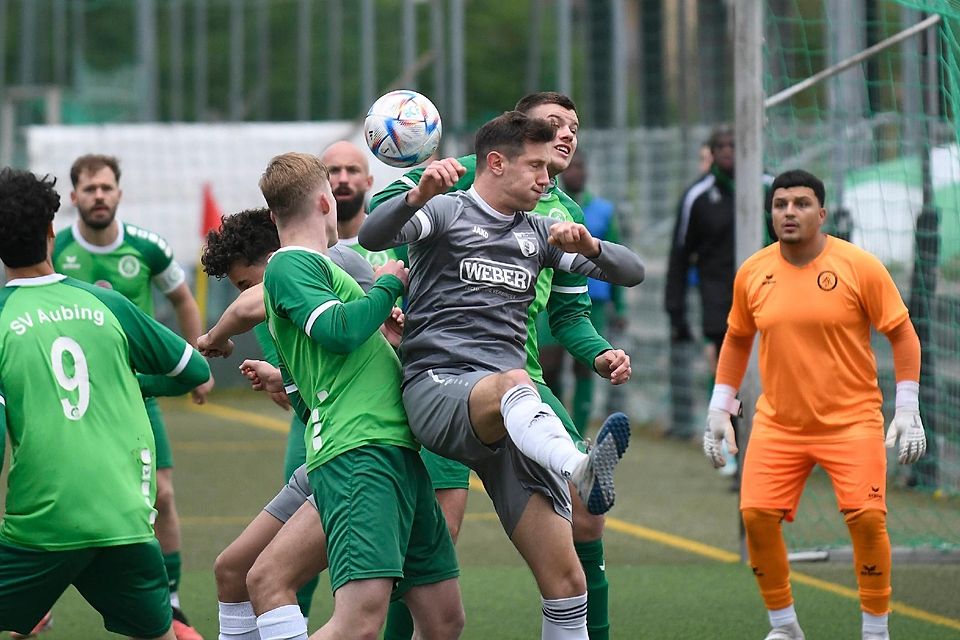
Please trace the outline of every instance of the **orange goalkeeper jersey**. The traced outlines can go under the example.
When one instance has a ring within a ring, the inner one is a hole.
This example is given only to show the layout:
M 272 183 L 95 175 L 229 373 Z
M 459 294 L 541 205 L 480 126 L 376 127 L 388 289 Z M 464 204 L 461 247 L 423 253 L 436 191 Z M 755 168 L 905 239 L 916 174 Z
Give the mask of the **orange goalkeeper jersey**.
M 729 333 L 748 337 L 760 330 L 759 365 L 763 393 L 758 401 L 755 422 L 760 431 L 769 435 L 858 437 L 882 430 L 881 395 L 878 385 L 876 362 L 870 343 L 871 325 L 881 332 L 889 331 L 907 318 L 908 312 L 890 275 L 876 257 L 849 243 L 828 235 L 823 252 L 803 268 L 792 265 L 781 257 L 779 242 L 765 248 L 751 256 L 736 273 L 734 299 L 728 320 Z

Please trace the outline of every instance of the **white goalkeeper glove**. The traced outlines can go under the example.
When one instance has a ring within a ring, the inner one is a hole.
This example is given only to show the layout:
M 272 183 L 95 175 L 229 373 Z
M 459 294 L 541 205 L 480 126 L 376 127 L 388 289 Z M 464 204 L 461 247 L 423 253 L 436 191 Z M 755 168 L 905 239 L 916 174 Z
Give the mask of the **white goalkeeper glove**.
M 912 464 L 921 458 L 926 450 L 926 438 L 919 412 L 919 383 L 912 381 L 904 381 L 897 384 L 896 406 L 895 415 L 888 428 L 885 444 L 887 448 L 893 448 L 899 438 L 898 463 L 903 464 Z
M 726 463 L 726 459 L 722 449 L 722 442 L 726 440 L 729 454 L 734 455 L 738 452 L 735 437 L 735 433 L 731 419 L 732 415 L 740 413 L 740 403 L 736 398 L 736 390 L 727 385 L 715 385 L 712 399 L 710 403 L 703 440 L 703 451 L 715 468 L 722 468 Z

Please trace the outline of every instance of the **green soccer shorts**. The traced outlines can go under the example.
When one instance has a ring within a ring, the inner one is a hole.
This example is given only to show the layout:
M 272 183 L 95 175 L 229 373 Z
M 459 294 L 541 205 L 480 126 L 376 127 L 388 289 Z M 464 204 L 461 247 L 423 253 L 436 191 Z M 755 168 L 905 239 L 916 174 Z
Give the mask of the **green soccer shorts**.
M 142 638 L 156 638 L 162 636 L 173 624 L 167 576 L 159 543 L 152 539 L 142 543 L 61 551 L 32 550 L 0 542 L 0 628 L 27 634 L 71 584 L 103 616 L 105 629 L 121 635 Z
M 420 455 L 432 484 L 434 490 L 457 489 L 469 489 L 469 468 L 459 462 L 441 456 L 429 450 L 425 447 L 420 448 Z
M 333 593 L 349 581 L 376 578 L 392 578 L 395 582 L 393 599 L 398 599 L 413 587 L 456 578 L 459 573 L 454 547 L 428 475 L 419 454 L 415 450 L 394 446 L 366 445 L 344 452 L 308 473 L 327 540 L 330 582 Z

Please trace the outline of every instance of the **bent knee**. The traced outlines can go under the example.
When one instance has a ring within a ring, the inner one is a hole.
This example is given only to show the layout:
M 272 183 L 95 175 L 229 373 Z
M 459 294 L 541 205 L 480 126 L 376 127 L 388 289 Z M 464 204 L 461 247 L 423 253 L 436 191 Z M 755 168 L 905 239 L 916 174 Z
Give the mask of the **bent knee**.
M 232 587 L 239 586 L 243 587 L 245 584 L 248 567 L 244 566 L 239 561 L 239 557 L 232 553 L 229 547 L 218 555 L 214 563 L 214 569 L 215 577 L 218 587 Z
M 157 510 L 163 512 L 173 508 L 175 499 L 174 492 L 172 485 L 166 485 L 162 487 L 158 482 L 155 503 Z
M 745 528 L 747 532 L 753 531 L 766 530 L 772 528 L 778 528 L 785 516 L 785 511 L 778 509 L 745 508 L 741 511 L 741 515 Z
M 581 509 L 574 509 L 572 522 L 573 538 L 575 542 L 590 542 L 600 539 L 603 535 L 605 523 L 605 517 L 601 515 L 590 514 L 586 509 L 581 507 Z M 577 497 L 574 503 L 579 502 L 582 504 Z
M 462 606 L 447 613 L 439 630 L 438 638 L 459 638 L 465 626 L 465 614 Z
M 883 510 L 877 509 L 860 509 L 858 510 L 844 512 L 844 518 L 848 528 L 852 529 L 856 528 L 868 531 L 873 531 L 878 532 L 886 530 L 886 514 Z
M 526 371 L 522 369 L 512 369 L 499 374 L 500 390 L 502 394 L 515 386 L 522 385 L 536 386 Z
M 273 575 L 269 568 L 260 562 L 255 562 L 253 566 L 246 572 L 245 581 L 247 590 L 250 595 L 251 600 L 258 601 L 268 594 L 272 587 L 273 581 Z
M 586 592 L 586 577 L 579 561 L 565 568 L 551 577 L 548 585 L 543 586 L 548 587 L 542 590 L 543 597 L 550 599 L 566 598 L 578 596 Z
M 458 541 L 459 536 L 461 529 L 461 521 L 453 519 L 447 519 L 446 524 L 449 534 L 454 544 Z

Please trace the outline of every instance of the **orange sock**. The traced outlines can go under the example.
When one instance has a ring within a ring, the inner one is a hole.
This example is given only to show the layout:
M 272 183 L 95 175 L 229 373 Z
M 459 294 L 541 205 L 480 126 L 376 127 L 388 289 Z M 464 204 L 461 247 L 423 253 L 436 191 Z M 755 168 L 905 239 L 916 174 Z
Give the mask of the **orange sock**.
M 782 534 L 781 524 L 784 514 L 783 510 L 748 508 L 741 511 L 746 531 L 748 549 L 751 565 L 767 610 L 776 610 L 785 608 L 793 603 L 791 588 L 789 580 L 789 565 L 786 547 Z
M 845 521 L 850 532 L 853 548 L 854 566 L 862 608 L 865 612 L 878 616 L 888 614 L 891 592 L 891 572 L 892 566 L 891 547 L 886 526 L 886 513 L 877 509 L 863 509 L 845 513 Z

